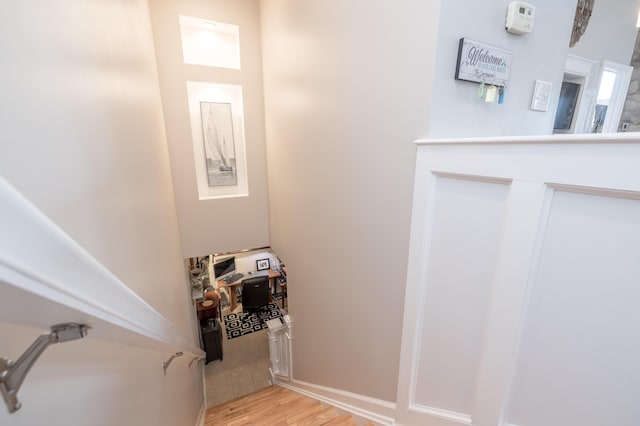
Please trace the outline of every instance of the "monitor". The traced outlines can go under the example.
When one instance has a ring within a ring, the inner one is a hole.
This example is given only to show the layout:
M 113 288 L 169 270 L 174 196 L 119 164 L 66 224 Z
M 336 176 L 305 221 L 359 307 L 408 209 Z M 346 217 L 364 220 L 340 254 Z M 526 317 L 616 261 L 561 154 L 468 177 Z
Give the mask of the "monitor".
M 217 262 L 213 264 L 214 275 L 217 280 L 224 275 L 231 273 L 236 271 L 235 262 L 235 257 L 233 256 L 228 258 L 227 258 Z

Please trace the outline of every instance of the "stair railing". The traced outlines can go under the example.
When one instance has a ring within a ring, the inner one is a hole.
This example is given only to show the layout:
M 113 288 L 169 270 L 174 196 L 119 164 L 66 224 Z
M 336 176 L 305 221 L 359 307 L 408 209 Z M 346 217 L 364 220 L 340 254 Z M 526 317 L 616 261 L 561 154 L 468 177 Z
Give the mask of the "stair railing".
M 291 320 L 289 315 L 284 315 L 282 322 L 279 318 L 267 321 L 269 342 L 270 364 L 271 362 L 270 372 L 273 383 L 277 380 L 284 380 L 289 381 L 293 379 L 292 368 L 292 333 Z
M 0 391 L 11 413 L 20 409 L 17 393 L 27 373 L 45 349 L 52 343 L 59 343 L 84 337 L 90 328 L 92 337 L 117 343 L 170 353 L 171 357 L 161 367 L 165 374 L 174 358 L 186 354 L 194 361 L 204 359 L 205 353 L 189 338 L 102 265 L 0 176 L 0 287 L 0 322 L 40 328 L 51 332 L 40 336 L 15 363 L 5 358 L 0 358 Z M 58 324 L 61 312 L 70 322 L 51 327 L 51 324 Z M 189 288 L 185 282 L 185 296 Z

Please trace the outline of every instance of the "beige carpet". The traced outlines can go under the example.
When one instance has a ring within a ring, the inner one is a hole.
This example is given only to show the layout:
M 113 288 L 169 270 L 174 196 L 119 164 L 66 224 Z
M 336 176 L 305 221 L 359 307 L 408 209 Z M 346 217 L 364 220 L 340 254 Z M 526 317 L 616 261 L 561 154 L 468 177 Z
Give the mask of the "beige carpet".
M 270 368 L 267 329 L 229 340 L 226 337 L 224 325 L 222 325 L 223 335 L 223 361 L 215 360 L 206 365 L 205 372 L 207 407 L 211 407 L 264 388 L 270 385 L 269 366 Z M 239 304 L 233 312 L 241 312 L 243 307 Z M 229 307 L 222 309 L 224 315 L 230 313 Z

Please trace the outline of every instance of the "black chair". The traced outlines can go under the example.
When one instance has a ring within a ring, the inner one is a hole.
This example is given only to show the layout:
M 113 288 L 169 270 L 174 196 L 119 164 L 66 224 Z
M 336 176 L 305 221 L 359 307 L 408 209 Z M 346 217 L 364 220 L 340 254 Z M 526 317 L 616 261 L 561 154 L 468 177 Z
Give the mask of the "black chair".
M 269 304 L 269 276 L 262 276 L 260 277 L 249 278 L 242 281 L 242 301 L 243 311 L 248 312 L 255 311 L 265 307 Z

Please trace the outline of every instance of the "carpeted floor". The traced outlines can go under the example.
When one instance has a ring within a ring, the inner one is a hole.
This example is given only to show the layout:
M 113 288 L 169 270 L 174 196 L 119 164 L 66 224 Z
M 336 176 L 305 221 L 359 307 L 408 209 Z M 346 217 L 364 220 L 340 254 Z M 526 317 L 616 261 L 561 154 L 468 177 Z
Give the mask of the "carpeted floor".
M 255 332 L 267 328 L 266 321 L 277 318 L 282 318 L 282 313 L 275 303 L 270 303 L 266 309 L 249 314 L 244 312 L 231 313 L 224 316 L 224 322 L 226 331 L 227 339 L 231 339 Z
M 215 360 L 205 365 L 207 408 L 264 388 L 271 385 L 269 368 L 270 368 L 267 329 L 246 335 L 242 338 L 229 340 L 223 337 L 224 360 Z

